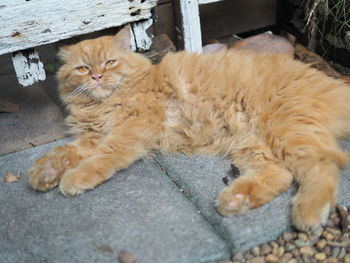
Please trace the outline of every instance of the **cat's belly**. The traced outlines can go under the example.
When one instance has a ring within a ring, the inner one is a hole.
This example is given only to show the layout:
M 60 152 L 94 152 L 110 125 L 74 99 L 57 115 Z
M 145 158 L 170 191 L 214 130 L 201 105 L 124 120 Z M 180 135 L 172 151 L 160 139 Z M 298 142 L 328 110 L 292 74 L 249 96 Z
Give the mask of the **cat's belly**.
M 236 111 L 236 107 L 233 104 L 227 107 L 218 108 L 208 103 L 193 105 L 179 105 L 174 101 L 169 103 L 166 113 L 166 118 L 164 122 L 164 127 L 160 142 L 160 150 L 166 152 L 180 152 L 192 154 L 194 153 L 198 154 L 227 155 L 237 145 L 241 145 L 243 139 L 253 132 L 252 126 L 244 112 Z

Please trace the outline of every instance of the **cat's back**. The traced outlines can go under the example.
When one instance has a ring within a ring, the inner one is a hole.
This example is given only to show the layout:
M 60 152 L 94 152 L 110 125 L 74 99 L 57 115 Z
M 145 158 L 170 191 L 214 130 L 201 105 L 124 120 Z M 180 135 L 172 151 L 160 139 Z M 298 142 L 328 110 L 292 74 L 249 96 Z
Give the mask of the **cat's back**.
M 240 51 L 231 50 L 208 54 L 200 54 L 181 52 L 167 55 L 163 60 L 160 66 L 161 71 L 176 94 L 177 103 L 190 112 L 195 108 L 208 109 L 208 111 L 200 111 L 204 115 L 214 111 L 226 111 L 230 105 L 237 105 L 238 109 L 243 109 L 245 116 L 249 118 L 265 124 L 267 119 L 290 116 L 301 114 L 307 115 L 317 119 L 321 117 L 328 120 L 334 119 L 338 116 L 350 113 L 350 87 L 343 82 L 332 78 L 306 64 L 295 60 L 291 56 L 280 54 L 259 53 L 252 51 Z
M 287 55 L 279 54 L 269 54 L 265 53 L 261 54 L 251 51 L 226 50 L 219 52 L 207 54 L 202 54 L 183 52 L 173 53 L 166 55 L 159 66 L 162 75 L 166 77 L 168 82 L 179 96 L 185 98 L 191 95 L 200 96 L 217 96 L 222 97 L 233 96 L 238 92 L 260 92 L 268 87 L 275 88 L 285 84 L 280 81 L 283 79 L 287 82 L 308 70 L 308 66 L 300 64 L 295 65 L 295 61 Z

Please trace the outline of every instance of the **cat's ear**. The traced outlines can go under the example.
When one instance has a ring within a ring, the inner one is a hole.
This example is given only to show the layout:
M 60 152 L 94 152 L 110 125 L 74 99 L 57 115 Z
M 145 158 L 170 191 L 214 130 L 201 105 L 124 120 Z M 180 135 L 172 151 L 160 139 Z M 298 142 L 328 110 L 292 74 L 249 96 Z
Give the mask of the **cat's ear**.
M 66 45 L 62 46 L 60 46 L 59 49 L 58 54 L 57 54 L 60 60 L 64 62 L 67 61 L 68 55 L 69 57 L 69 52 L 70 46 Z
M 114 36 L 114 40 L 118 45 L 120 49 L 127 51 L 131 50 L 131 27 L 128 25 L 127 25 L 122 29 Z

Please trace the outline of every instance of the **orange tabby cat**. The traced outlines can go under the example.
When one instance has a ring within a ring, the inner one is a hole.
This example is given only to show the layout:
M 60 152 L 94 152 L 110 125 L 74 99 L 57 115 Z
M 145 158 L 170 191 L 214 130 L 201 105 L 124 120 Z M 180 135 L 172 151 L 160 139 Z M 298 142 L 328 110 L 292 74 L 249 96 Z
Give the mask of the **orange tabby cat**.
M 228 156 L 240 169 L 242 175 L 221 192 L 216 203 L 219 212 L 224 215 L 236 214 L 261 206 L 288 188 L 294 179 L 300 184 L 299 190 L 293 200 L 293 223 L 300 230 L 312 230 L 325 223 L 330 209 L 336 202 L 340 168 L 347 164 L 348 156 L 339 146 L 336 139 L 348 133 L 350 128 L 350 87 L 340 80 L 333 79 L 307 65 L 281 54 L 258 54 L 248 51 L 225 51 L 204 55 L 181 52 L 166 55 L 160 64 L 154 66 L 144 57 L 131 51 L 129 47 L 130 39 L 129 28 L 125 27 L 115 36 L 109 36 L 83 41 L 75 45 L 61 48 L 59 55 L 64 63 L 58 73 L 60 95 L 70 113 L 66 120 L 77 140 L 59 147 L 36 161 L 30 171 L 30 182 L 35 189 L 46 191 L 58 185 L 62 194 L 72 196 L 94 188 L 108 179 L 117 171 L 128 166 L 138 159 L 157 151 L 173 153 L 177 152 Z

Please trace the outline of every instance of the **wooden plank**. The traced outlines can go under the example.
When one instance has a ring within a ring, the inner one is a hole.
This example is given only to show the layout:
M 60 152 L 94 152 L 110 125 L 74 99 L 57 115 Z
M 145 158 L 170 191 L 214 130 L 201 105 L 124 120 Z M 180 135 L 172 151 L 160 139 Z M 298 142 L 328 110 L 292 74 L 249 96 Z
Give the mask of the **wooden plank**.
M 203 4 L 207 4 L 221 1 L 223 0 L 198 0 L 198 4 L 202 5 Z
M 19 51 L 12 54 L 12 60 L 17 77 L 19 84 L 23 86 L 28 86 L 33 84 L 36 82 L 41 81 L 46 79 L 46 76 L 43 64 L 40 60 L 38 53 L 36 49 L 28 49 L 30 50 Z
M 153 12 L 154 22 L 154 35 L 157 36 L 163 34 L 167 34 L 172 42 L 176 42 L 174 19 L 174 17 L 173 12 L 174 12 L 172 3 L 164 3 L 166 4 L 159 5 L 159 4 L 155 7 Z
M 146 31 L 152 26 L 153 22 L 153 18 L 149 18 L 149 19 L 138 22 L 134 22 L 132 25 L 133 40 L 131 46 L 132 44 L 133 49 L 137 51 L 144 51 L 149 50 L 149 49 L 152 44 L 153 34 L 150 34 Z M 133 47 L 133 42 L 135 43 L 135 47 Z
M 202 48 L 201 30 L 200 23 L 199 13 L 198 0 L 180 0 L 180 13 L 182 21 L 182 27 L 184 46 L 185 50 L 191 52 L 201 52 Z
M 151 17 L 151 10 L 156 4 L 157 0 L 135 0 L 131 1 L 121 0 L 63 0 L 59 1 L 55 0 L 36 0 L 28 1 L 12 0 L 10 1 L 3 1 L 0 5 L 0 19 L 1 23 L 0 40 L 0 55 L 41 45 L 55 42 L 75 36 L 100 30 Z

